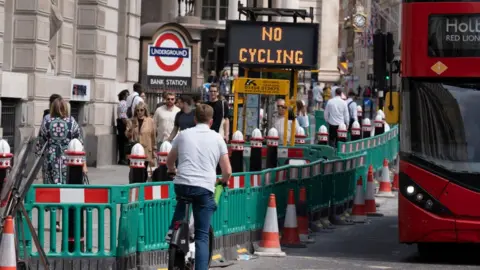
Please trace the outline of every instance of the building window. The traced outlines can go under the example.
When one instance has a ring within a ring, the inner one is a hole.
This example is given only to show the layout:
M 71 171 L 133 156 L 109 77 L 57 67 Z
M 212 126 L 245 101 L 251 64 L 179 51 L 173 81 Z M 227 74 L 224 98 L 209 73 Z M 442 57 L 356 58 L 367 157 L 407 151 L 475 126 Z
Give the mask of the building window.
M 202 0 L 202 19 L 205 20 L 215 20 L 213 21 L 227 20 L 228 18 L 228 4 L 229 0 Z
M 207 20 L 216 20 L 217 14 L 216 12 L 217 0 L 202 0 L 202 19 Z
M 227 20 L 228 18 L 228 0 L 220 0 L 220 7 L 219 12 L 220 10 L 220 15 L 219 19 L 222 20 Z

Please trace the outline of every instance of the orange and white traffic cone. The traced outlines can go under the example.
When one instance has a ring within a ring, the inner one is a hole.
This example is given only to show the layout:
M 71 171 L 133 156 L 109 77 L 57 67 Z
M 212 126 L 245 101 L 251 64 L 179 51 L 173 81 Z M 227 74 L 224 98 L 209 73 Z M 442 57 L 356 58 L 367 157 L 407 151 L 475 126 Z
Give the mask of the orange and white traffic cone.
M 0 270 L 16 270 L 17 266 L 15 250 L 14 225 L 12 217 L 8 216 L 5 222 L 1 239 L 0 248 Z
M 376 209 L 375 194 L 375 187 L 373 177 L 373 169 L 372 165 L 370 165 L 368 170 L 367 179 L 366 191 L 365 202 L 365 211 L 368 217 L 369 216 L 383 216 L 383 214 L 377 213 Z
M 294 197 L 294 190 L 290 188 L 288 195 L 288 200 L 283 231 L 281 241 L 282 246 L 294 248 L 303 248 L 307 245 L 300 243 L 299 232 L 297 222 L 297 218 Z
M 399 158 L 397 155 L 395 170 L 394 169 L 394 174 L 392 186 L 392 190 L 394 191 L 398 191 L 399 189 Z
M 352 210 L 352 216 L 351 214 L 352 220 L 356 223 L 362 223 L 366 222 L 367 218 L 365 211 L 365 199 L 363 187 L 363 180 L 361 175 L 357 181 L 356 193 L 355 195 L 354 202 Z
M 297 220 L 300 240 L 303 242 L 308 243 L 315 243 L 314 239 L 310 237 L 309 232 L 309 222 L 307 204 L 306 191 L 305 187 L 301 187 L 299 191 L 299 200 L 297 206 L 298 211 L 297 214 Z
M 257 249 L 254 254 L 259 256 L 274 257 L 282 257 L 287 256 L 281 249 L 279 237 L 278 220 L 277 214 L 275 194 L 270 194 L 270 196 L 266 215 L 262 234 L 262 238 Z
M 384 158 L 383 167 L 381 173 L 381 179 L 379 185 L 379 190 L 377 194 L 375 195 L 378 197 L 394 197 L 394 194 L 393 194 L 391 189 L 390 172 L 388 165 L 388 160 Z

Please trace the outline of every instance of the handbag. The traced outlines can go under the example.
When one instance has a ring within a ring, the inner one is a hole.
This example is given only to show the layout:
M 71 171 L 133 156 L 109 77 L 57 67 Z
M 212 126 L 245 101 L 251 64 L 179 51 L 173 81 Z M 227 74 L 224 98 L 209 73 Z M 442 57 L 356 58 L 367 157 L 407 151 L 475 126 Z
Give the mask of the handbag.
M 85 173 L 83 173 L 83 184 L 86 185 L 90 185 L 89 179 L 87 174 Z

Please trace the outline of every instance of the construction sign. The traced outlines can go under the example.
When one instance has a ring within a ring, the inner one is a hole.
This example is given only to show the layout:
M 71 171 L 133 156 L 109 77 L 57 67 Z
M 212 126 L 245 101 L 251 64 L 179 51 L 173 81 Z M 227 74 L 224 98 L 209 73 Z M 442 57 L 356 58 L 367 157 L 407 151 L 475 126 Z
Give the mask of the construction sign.
M 268 79 L 246 78 L 239 78 L 234 81 L 235 88 L 234 88 L 236 92 L 246 94 L 271 95 L 288 95 L 290 86 L 289 84 L 289 80 L 273 79 Z

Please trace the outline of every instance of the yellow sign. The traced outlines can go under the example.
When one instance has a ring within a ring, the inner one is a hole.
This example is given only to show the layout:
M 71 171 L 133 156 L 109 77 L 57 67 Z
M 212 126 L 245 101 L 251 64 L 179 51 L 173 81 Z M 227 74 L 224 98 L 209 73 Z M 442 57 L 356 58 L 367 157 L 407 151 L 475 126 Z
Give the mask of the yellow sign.
M 431 68 L 431 70 L 438 74 L 439 75 L 440 75 L 448 69 L 448 67 L 444 64 L 441 62 L 439 61 L 435 63 Z
M 271 79 L 244 78 L 237 78 L 234 83 L 235 87 L 235 91 L 239 93 L 249 94 L 272 95 L 289 95 L 289 80 Z

